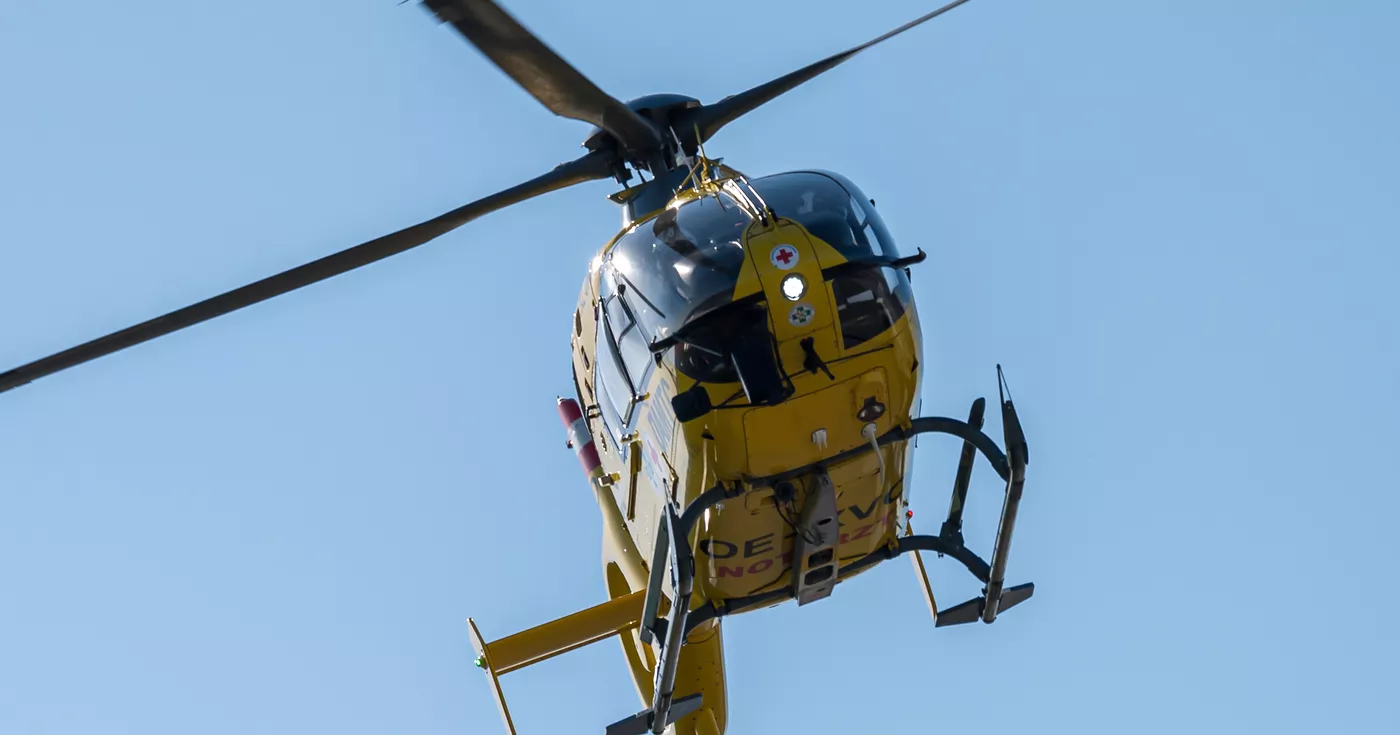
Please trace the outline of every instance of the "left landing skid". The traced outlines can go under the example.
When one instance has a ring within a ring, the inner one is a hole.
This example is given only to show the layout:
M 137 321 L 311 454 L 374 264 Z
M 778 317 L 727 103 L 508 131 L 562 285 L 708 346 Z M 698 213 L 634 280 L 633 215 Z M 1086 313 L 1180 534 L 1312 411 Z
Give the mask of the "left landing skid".
M 689 543 L 689 532 L 702 513 L 724 499 L 741 494 L 742 488 L 736 484 L 732 489 L 720 484 L 695 499 L 683 514 L 678 515 L 674 505 L 666 505 L 666 521 L 658 531 L 651 561 L 639 633 L 642 641 L 653 646 L 657 652 L 652 707 L 606 727 L 606 735 L 659 735 L 675 722 L 699 709 L 702 703 L 702 695 L 698 693 L 674 700 L 675 678 L 685 637 L 690 629 L 690 606 L 695 570 L 693 553 Z M 673 597 L 668 614 L 664 619 L 659 615 L 664 573 L 669 566 Z

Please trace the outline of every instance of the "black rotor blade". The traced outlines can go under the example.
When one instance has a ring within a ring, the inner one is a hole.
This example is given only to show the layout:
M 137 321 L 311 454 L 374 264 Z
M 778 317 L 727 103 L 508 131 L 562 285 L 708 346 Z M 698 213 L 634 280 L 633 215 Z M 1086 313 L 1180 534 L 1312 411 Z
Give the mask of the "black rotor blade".
M 294 268 L 0 374 L 0 393 L 18 387 L 34 380 L 269 299 L 372 263 L 421 245 L 486 214 L 546 193 L 584 182 L 610 177 L 613 166 L 612 155 L 596 150 L 531 180 L 489 196 L 424 222 Z
M 684 110 L 678 117 L 674 125 L 675 132 L 682 140 L 692 144 L 704 143 L 726 125 L 790 90 L 837 66 L 860 52 L 917 26 L 969 1 L 956 0 L 940 8 L 865 43 L 826 58 L 783 76 L 712 104 Z M 695 140 L 697 126 L 699 130 L 699 139 Z
M 492 0 L 425 0 L 425 5 L 440 19 L 453 25 L 472 45 L 546 107 L 557 115 L 590 123 L 613 135 L 627 151 L 653 151 L 660 147 L 661 140 L 658 132 L 650 123 L 624 104 L 603 91 L 562 58 Z

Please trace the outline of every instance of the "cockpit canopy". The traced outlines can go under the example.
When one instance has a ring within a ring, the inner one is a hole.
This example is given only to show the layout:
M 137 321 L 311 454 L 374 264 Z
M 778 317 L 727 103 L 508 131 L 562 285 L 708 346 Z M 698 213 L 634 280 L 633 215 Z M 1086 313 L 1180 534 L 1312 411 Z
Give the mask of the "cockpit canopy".
M 628 293 L 626 301 L 648 342 L 665 339 L 696 318 L 730 303 L 745 256 L 742 233 L 752 220 L 738 203 L 721 193 L 719 199 L 708 196 L 662 212 L 655 218 L 641 222 L 621 236 L 609 253 L 601 282 L 604 300 L 621 290 Z M 853 183 L 837 173 L 811 171 L 776 174 L 751 181 L 752 187 L 777 216 L 795 221 L 840 252 L 850 262 L 884 261 L 899 257 L 894 242 L 872 203 Z
M 746 395 L 751 388 L 741 375 L 742 352 L 768 340 L 769 314 L 761 291 L 737 303 L 733 295 L 745 262 L 744 232 L 752 220 L 744 205 L 723 193 L 689 201 L 638 223 L 619 237 L 607 254 L 600 273 L 598 343 L 595 385 L 604 420 L 617 432 L 629 425 L 655 363 L 656 345 L 674 339 L 675 370 L 703 384 L 743 383 Z M 869 199 L 846 178 L 830 172 L 791 172 L 753 180 L 750 185 L 779 218 L 794 220 L 840 253 L 846 261 L 826 265 L 822 272 L 836 304 L 842 348 L 852 350 L 888 331 L 913 303 L 907 274 L 890 263 L 899 257 L 892 238 Z M 779 366 L 752 364 L 751 368 L 782 382 Z M 749 401 L 775 399 L 750 394 Z

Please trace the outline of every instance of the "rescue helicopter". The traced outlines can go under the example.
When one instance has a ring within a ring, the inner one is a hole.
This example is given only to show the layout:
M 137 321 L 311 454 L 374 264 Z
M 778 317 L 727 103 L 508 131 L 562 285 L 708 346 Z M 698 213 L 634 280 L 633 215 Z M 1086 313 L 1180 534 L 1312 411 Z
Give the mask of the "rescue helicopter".
M 921 385 L 922 337 L 910 277 L 925 253 L 902 254 L 872 200 L 846 176 L 826 170 L 795 171 L 752 177 L 705 153 L 704 144 L 724 126 L 861 52 L 968 2 L 957 0 L 863 44 L 708 105 L 681 94 L 653 94 L 624 103 L 602 91 L 492 0 L 425 0 L 424 6 L 553 113 L 594 125 L 579 159 L 448 213 L 0 374 L 0 392 L 406 251 L 498 209 L 568 186 L 611 178 L 624 188 L 609 197 L 622 210 L 622 228 L 592 257 L 570 322 L 574 396 L 557 399 L 558 413 L 602 514 L 602 565 L 607 599 L 601 604 L 505 637 L 487 640 L 469 617 L 467 631 L 507 731 L 516 735 L 499 677 L 586 645 L 617 637 L 643 709 L 606 727 L 607 735 L 722 735 L 728 726 L 722 620 L 786 603 L 804 606 L 832 596 L 836 588 L 894 557 L 909 554 L 935 626 L 987 622 L 1033 595 L 1033 584 L 1006 586 L 1006 568 L 1028 461 L 1028 444 L 998 365 L 999 407 L 1005 450 L 982 431 L 987 403 L 978 397 L 965 420 L 917 415 Z M 937 534 L 915 534 L 909 502 L 913 439 L 928 432 L 945 434 L 963 442 L 946 517 Z M 990 562 L 965 546 L 961 523 L 976 455 L 981 454 L 1006 485 Z M 978 597 L 940 611 L 920 552 L 952 557 L 984 585 Z

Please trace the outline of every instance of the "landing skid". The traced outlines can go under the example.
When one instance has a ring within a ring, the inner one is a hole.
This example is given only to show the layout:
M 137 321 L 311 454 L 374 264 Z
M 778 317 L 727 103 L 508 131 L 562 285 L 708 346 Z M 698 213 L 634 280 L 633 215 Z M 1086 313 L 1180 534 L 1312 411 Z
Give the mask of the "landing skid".
M 864 557 L 832 570 L 831 584 L 888 559 L 911 551 L 936 628 L 973 622 L 992 623 L 1000 613 L 1032 597 L 1034 584 L 1004 587 L 1011 542 L 1024 484 L 1029 449 L 1013 403 L 999 390 L 1006 454 L 981 430 L 986 399 L 976 399 L 967 422 L 943 417 L 916 418 L 906 427 L 897 427 L 875 440 L 880 446 L 912 439 L 920 434 L 941 432 L 964 440 L 948 515 L 938 535 L 915 535 L 909 525 L 904 536 Z M 652 706 L 607 727 L 605 735 L 660 735 L 676 722 L 701 708 L 701 694 L 675 699 L 675 678 L 686 636 L 702 624 L 742 611 L 770 606 L 805 595 L 801 576 L 794 574 L 794 582 L 783 589 L 746 597 L 708 602 L 691 610 L 695 568 L 689 534 L 705 511 L 726 500 L 743 496 L 745 483 L 719 484 L 699 496 L 682 511 L 670 504 L 652 552 L 647 588 L 494 642 L 486 642 L 471 622 L 472 642 L 479 655 L 476 664 L 488 672 L 495 697 L 509 733 L 515 733 L 497 676 L 636 627 L 641 641 L 652 646 L 656 654 Z M 962 533 L 962 517 L 976 453 L 981 453 L 1006 483 L 1004 502 L 990 564 L 966 547 Z M 954 558 L 984 585 L 981 596 L 939 612 L 922 562 L 923 550 Z M 768 477 L 747 479 L 749 488 L 773 486 L 782 481 L 813 472 L 824 475 L 824 467 L 873 450 L 869 445 L 847 451 L 820 463 Z M 669 569 L 672 594 L 668 611 L 662 616 L 664 577 Z M 813 554 L 826 554 L 825 547 L 817 544 Z M 815 597 L 824 597 L 830 589 L 819 589 Z M 601 474 L 593 467 L 590 476 L 596 480 Z M 998 366 L 999 389 L 1005 385 Z
M 607 727 L 605 735 L 642 735 L 649 733 L 660 735 L 674 722 L 699 708 L 702 696 L 698 694 L 678 700 L 673 700 L 675 678 L 687 625 L 694 575 L 694 562 L 688 539 L 696 514 L 678 515 L 674 505 L 666 505 L 666 522 L 658 531 L 651 564 L 639 635 L 643 642 L 653 645 L 657 650 L 657 665 L 655 671 L 652 707 Z M 663 619 L 658 614 L 662 592 L 662 575 L 669 566 L 673 597 L 668 616 Z M 705 499 L 703 494 L 692 506 Z

